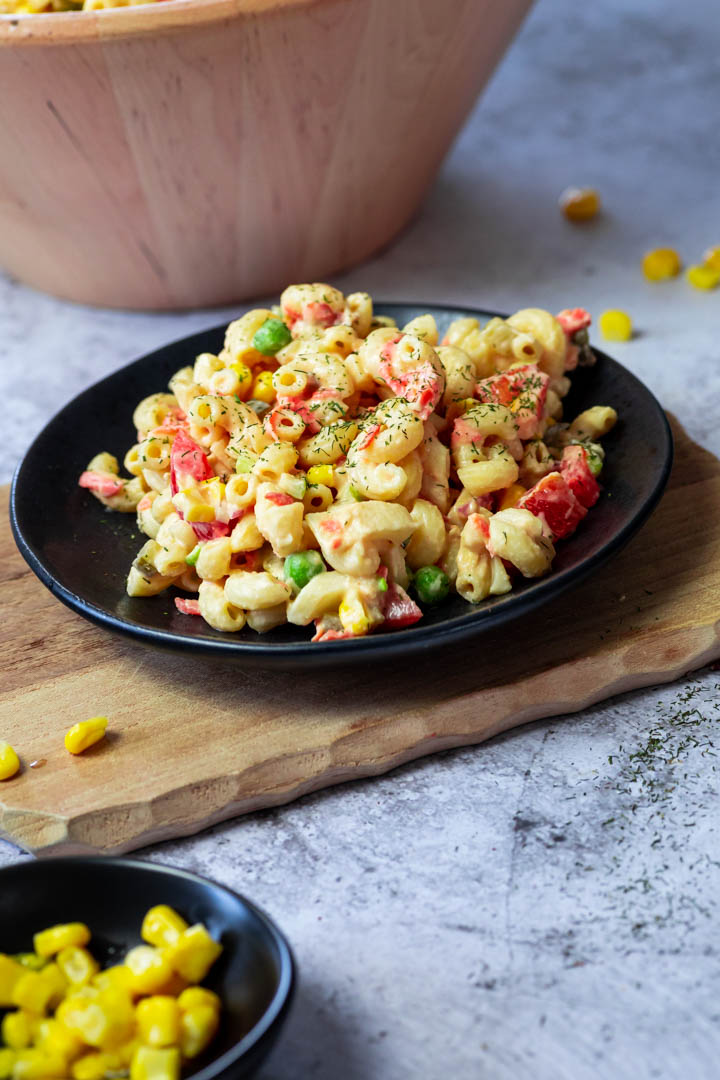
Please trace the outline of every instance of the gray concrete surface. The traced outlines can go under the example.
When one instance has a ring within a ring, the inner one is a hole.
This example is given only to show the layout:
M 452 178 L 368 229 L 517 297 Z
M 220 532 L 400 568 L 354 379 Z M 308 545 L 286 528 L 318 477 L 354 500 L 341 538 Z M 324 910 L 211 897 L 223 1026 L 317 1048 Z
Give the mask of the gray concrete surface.
M 142 853 L 143 857 L 192 868 L 244 891 L 277 918 L 295 947 L 301 975 L 296 1005 L 282 1041 L 261 1074 L 262 1080 L 611 1080 L 714 1080 L 720 1073 L 718 918 L 720 860 L 717 827 L 718 671 L 705 670 L 672 686 L 637 692 L 574 716 L 532 724 L 482 746 L 429 758 L 376 780 L 351 784 Z M 720 18 L 715 2 L 608 0 L 581 6 L 569 0 L 540 0 L 448 159 L 419 219 L 392 249 L 337 281 L 341 288 L 366 288 L 380 298 L 455 302 L 510 310 L 520 306 L 626 308 L 636 321 L 636 338 L 609 350 L 647 383 L 699 443 L 720 454 L 720 292 L 698 293 L 681 280 L 651 286 L 641 275 L 639 261 L 647 247 L 675 245 L 688 263 L 720 238 L 720 140 L 718 133 Z M 15 461 L 51 412 L 92 380 L 159 344 L 230 316 L 231 311 L 162 315 L 94 311 L 58 302 L 0 276 L 0 383 L 6 420 L 0 451 L 0 480 L 8 480 Z M 565 185 L 597 185 L 606 209 L 597 223 L 579 229 L 564 222 L 555 205 Z M 0 866 L 24 857 L 0 843 Z

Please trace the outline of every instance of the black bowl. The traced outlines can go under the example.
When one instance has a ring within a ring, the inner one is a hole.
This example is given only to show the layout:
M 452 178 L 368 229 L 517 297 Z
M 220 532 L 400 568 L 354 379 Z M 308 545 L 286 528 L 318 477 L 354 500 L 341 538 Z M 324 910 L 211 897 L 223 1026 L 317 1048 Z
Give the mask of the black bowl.
M 32 950 L 32 934 L 51 925 L 73 921 L 86 922 L 92 932 L 91 950 L 103 966 L 119 962 L 126 951 L 141 942 L 140 929 L 144 913 L 155 904 L 170 904 L 191 923 L 202 922 L 225 949 L 203 983 L 220 995 L 223 1005 L 221 1028 L 207 1051 L 182 1074 L 195 1080 L 225 1080 L 252 1075 L 269 1052 L 288 1013 L 294 986 L 294 963 L 288 943 L 273 922 L 251 902 L 220 885 L 181 870 L 133 860 L 96 857 L 69 857 L 22 863 L 0 870 L 0 952 L 13 953 Z
M 523 616 L 597 570 L 623 547 L 651 513 L 664 489 L 672 462 L 672 437 L 664 413 L 650 391 L 633 374 L 596 348 L 597 365 L 573 372 L 571 391 L 565 403 L 568 418 L 595 404 L 612 405 L 619 413 L 619 423 L 603 441 L 608 455 L 602 475 L 603 496 L 573 536 L 559 544 L 551 572 L 543 578 L 519 581 L 512 592 L 471 605 L 455 594 L 446 603 L 425 611 L 422 621 L 407 629 L 346 640 L 311 644 L 312 627 L 281 626 L 261 636 L 248 627 L 235 634 L 217 632 L 202 620 L 177 613 L 172 592 L 149 598 L 128 598 L 124 587 L 129 567 L 145 537 L 138 533 L 134 516 L 108 512 L 76 481 L 92 455 L 106 449 L 121 459 L 135 438 L 131 420 L 133 408 L 146 395 L 165 388 L 171 375 L 201 352 L 221 349 L 225 325 L 170 344 L 144 357 L 90 387 L 62 409 L 30 446 L 13 479 L 10 508 L 11 524 L 18 548 L 32 569 L 56 597 L 88 619 L 152 645 L 236 659 L 245 666 L 317 672 L 320 668 L 392 661 L 497 629 L 500 625 Z M 434 314 L 442 334 L 450 321 L 460 315 L 493 316 L 493 312 L 426 305 L 380 304 L 378 310 L 395 318 L 399 326 L 425 311 Z

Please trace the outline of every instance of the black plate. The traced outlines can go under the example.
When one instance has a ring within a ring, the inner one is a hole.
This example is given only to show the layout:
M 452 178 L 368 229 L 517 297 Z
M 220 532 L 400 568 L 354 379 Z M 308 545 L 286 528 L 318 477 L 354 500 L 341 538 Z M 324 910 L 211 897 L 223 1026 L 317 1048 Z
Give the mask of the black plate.
M 32 934 L 49 926 L 76 921 L 87 923 L 93 934 L 90 947 L 103 967 L 120 961 L 129 949 L 141 943 L 140 929 L 145 911 L 157 904 L 169 904 L 191 923 L 202 922 L 225 949 L 203 983 L 220 995 L 223 1003 L 222 1023 L 213 1043 L 182 1075 L 195 1080 L 216 1080 L 252 1076 L 271 1048 L 286 1017 L 294 989 L 294 961 L 285 938 L 271 920 L 251 902 L 218 884 L 184 871 L 139 861 L 92 856 L 59 858 L 26 862 L 0 870 L 0 953 L 32 951 Z
M 651 392 L 624 367 L 597 349 L 598 364 L 576 371 L 564 411 L 569 418 L 594 404 L 612 405 L 619 413 L 619 424 L 604 440 L 607 455 L 602 477 L 603 495 L 573 537 L 560 544 L 549 576 L 519 583 L 512 592 L 472 606 L 457 596 L 425 614 L 422 621 L 409 629 L 342 641 L 311 644 L 311 629 L 286 625 L 261 636 L 247 627 L 235 634 L 221 634 L 198 618 L 177 614 L 170 593 L 151 598 L 129 598 L 124 583 L 131 563 L 145 537 L 137 531 L 134 516 L 107 512 L 88 491 L 78 488 L 77 479 L 94 453 L 107 449 L 121 460 L 135 438 L 131 417 L 136 403 L 149 394 L 166 388 L 169 377 L 203 351 L 217 352 L 222 346 L 224 325 L 177 341 L 134 362 L 81 393 L 55 416 L 33 443 L 16 471 L 11 492 L 11 523 L 19 549 L 38 577 L 59 599 L 92 621 L 155 645 L 235 657 L 249 667 L 304 668 L 311 657 L 314 669 L 362 660 L 395 658 L 485 631 L 523 615 L 589 574 L 618 552 L 648 517 L 665 487 L 672 462 L 672 439 L 665 415 Z M 377 310 L 394 317 L 400 326 L 422 312 L 433 313 L 442 332 L 451 320 L 465 314 L 488 318 L 496 313 L 427 305 L 383 304 Z

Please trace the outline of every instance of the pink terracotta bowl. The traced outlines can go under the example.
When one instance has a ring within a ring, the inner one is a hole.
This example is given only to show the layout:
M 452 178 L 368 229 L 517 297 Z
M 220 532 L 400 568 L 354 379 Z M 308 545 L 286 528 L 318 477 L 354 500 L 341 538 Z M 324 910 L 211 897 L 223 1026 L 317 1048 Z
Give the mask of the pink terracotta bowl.
M 373 254 L 401 230 L 416 211 L 455 135 L 526 13 L 531 0 L 168 0 L 162 3 L 93 12 L 0 16 L 0 257 L 0 265 L 22 281 L 67 299 L 108 306 L 169 309 L 222 304 L 277 290 L 289 282 L 324 278 Z

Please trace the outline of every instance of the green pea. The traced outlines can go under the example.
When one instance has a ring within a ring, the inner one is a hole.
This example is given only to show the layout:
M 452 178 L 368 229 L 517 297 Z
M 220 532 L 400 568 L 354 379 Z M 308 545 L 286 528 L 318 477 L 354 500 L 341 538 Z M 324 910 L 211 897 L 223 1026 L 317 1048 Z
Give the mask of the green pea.
M 387 580 L 383 577 L 377 577 L 377 587 L 379 592 L 386 592 L 388 589 L 388 585 Z
M 300 591 L 315 576 L 325 571 L 325 566 L 319 552 L 312 550 L 294 553 L 286 557 L 284 565 L 284 578 Z
M 414 574 L 413 587 L 421 603 L 429 605 L 439 604 L 448 596 L 450 585 L 449 578 L 441 568 L 435 565 L 419 568 Z
M 262 354 L 268 356 L 274 356 L 278 351 L 292 340 L 292 336 L 287 326 L 280 318 L 268 318 L 256 332 L 253 338 L 253 347 Z
M 202 548 L 202 544 L 197 544 L 193 550 L 186 556 L 185 561 L 188 565 L 193 566 L 197 563 Z

